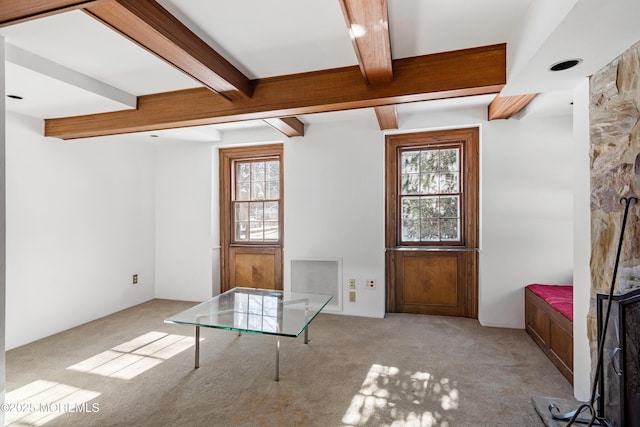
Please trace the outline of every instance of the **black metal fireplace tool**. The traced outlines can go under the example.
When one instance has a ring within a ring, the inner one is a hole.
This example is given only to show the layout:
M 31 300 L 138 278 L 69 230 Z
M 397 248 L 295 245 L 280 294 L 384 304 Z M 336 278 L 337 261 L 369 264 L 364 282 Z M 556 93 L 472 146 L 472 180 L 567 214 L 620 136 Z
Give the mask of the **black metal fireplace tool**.
M 611 283 L 607 301 L 607 309 L 602 328 L 598 342 L 598 356 L 595 375 L 590 400 L 582 404 L 575 410 L 565 413 L 559 413 L 559 409 L 555 403 L 551 403 L 548 408 L 551 414 L 553 419 L 567 421 L 566 427 L 570 427 L 575 423 L 586 424 L 590 427 L 594 425 L 611 426 L 605 417 L 599 416 L 595 407 L 596 402 L 599 397 L 597 393 L 599 379 L 603 368 L 604 344 L 605 338 L 610 316 L 611 306 L 611 302 L 614 291 L 615 284 L 628 214 L 631 204 L 639 202 L 636 197 L 620 198 L 620 203 L 625 205 L 623 218 L 619 238 L 617 251 Z M 590 412 L 590 418 L 579 418 L 582 413 L 587 410 Z

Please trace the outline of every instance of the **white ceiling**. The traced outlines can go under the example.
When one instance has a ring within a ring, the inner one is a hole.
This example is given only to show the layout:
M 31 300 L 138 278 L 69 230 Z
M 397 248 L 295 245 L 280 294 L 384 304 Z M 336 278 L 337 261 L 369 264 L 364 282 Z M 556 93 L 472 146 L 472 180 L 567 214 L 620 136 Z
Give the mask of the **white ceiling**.
M 605 65 L 640 39 L 640 27 L 636 21 L 640 14 L 640 2 L 636 0 L 446 0 L 387 0 L 392 54 L 394 59 L 507 42 L 508 79 L 503 95 L 542 93 L 531 105 L 531 114 L 561 114 L 570 112 L 571 92 L 579 81 Z M 17 64 L 7 56 L 6 71 L 6 93 L 23 96 L 23 100 L 6 99 L 7 110 L 42 118 L 61 117 L 132 108 L 109 97 L 111 92 L 123 91 L 136 96 L 200 86 L 195 81 L 80 11 L 72 11 L 0 29 L 7 45 L 41 57 L 44 66 L 34 71 L 29 64 Z M 251 79 L 355 65 L 357 61 L 338 0 L 245 0 L 223 1 L 197 0 L 158 0 L 162 5 Z M 466 108 L 472 105 L 487 106 L 493 97 L 482 96 L 458 99 L 453 102 L 433 101 L 408 105 L 398 108 L 398 115 L 432 109 Z M 67 81 L 48 76 L 46 69 L 53 64 L 74 71 L 107 87 L 101 92 L 75 86 L 73 72 Z M 186 131 L 163 131 L 155 133 L 198 140 L 203 132 L 210 138 L 239 124 L 210 126 Z M 548 67 L 554 62 L 575 57 L 583 58 L 583 62 L 573 69 L 558 73 L 549 72 Z M 298 117 L 304 122 L 340 120 L 348 111 Z M 264 126 L 254 121 L 241 126 Z M 366 111 L 357 114 L 374 114 Z

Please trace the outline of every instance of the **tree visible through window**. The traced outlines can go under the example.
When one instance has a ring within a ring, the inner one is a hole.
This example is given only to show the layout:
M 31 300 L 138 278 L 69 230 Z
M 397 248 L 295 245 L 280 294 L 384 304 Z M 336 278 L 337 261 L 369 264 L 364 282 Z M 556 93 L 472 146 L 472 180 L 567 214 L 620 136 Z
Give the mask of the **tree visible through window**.
M 399 152 L 400 176 L 400 192 L 401 242 L 442 242 L 459 243 L 461 239 L 461 209 L 460 204 L 462 192 L 461 177 L 461 147 L 457 144 L 448 144 L 447 146 L 418 148 L 414 147 Z
M 280 238 L 279 224 L 280 208 L 280 161 L 276 158 L 253 160 L 237 160 L 233 162 L 233 168 L 234 174 L 233 178 L 234 186 L 233 196 L 234 242 L 277 242 Z

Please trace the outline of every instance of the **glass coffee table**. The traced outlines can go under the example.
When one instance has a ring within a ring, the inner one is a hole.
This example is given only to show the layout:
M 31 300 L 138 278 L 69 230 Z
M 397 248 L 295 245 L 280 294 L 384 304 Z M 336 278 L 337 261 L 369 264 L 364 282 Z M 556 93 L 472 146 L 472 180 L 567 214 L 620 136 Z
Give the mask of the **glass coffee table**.
M 168 323 L 195 325 L 195 368 L 199 368 L 200 332 L 200 327 L 223 329 L 232 331 L 271 335 L 276 336 L 276 347 L 275 380 L 279 382 L 279 359 L 280 337 L 297 337 L 304 332 L 304 343 L 308 343 L 308 329 L 311 322 L 332 299 L 332 295 L 237 287 L 223 293 L 173 316 L 164 321 Z

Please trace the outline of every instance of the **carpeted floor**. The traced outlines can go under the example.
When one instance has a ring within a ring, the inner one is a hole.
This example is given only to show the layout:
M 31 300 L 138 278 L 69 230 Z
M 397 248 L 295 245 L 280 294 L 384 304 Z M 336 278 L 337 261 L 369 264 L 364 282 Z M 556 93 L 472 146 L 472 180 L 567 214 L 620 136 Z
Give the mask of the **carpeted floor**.
M 310 326 L 308 346 L 302 339 L 281 338 L 280 357 L 280 382 L 274 382 L 275 337 L 208 329 L 202 329 L 200 368 L 194 371 L 193 327 L 163 323 L 165 319 L 195 303 L 154 300 L 8 352 L 7 361 L 7 421 L 19 426 L 392 426 L 544 426 L 530 400 L 535 395 L 572 399 L 572 387 L 523 331 L 482 327 L 476 320 L 395 313 L 382 320 L 320 313 Z

